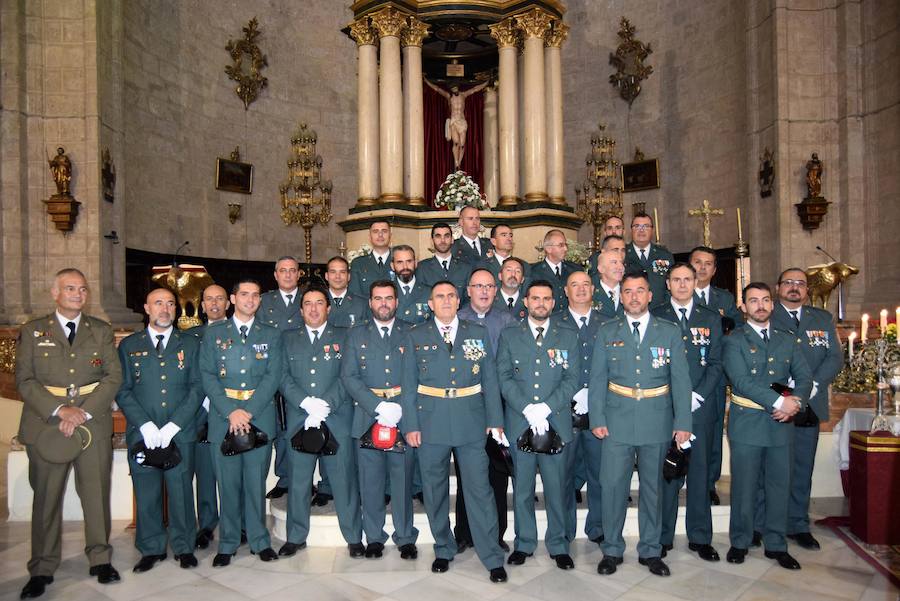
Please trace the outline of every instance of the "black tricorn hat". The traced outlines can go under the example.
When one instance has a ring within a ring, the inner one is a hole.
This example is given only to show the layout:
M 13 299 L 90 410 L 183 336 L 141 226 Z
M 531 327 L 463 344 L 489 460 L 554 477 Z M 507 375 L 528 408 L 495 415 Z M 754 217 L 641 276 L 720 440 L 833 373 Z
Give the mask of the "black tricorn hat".
M 574 410 L 575 404 L 573 401 L 572 406 L 572 420 L 573 430 L 582 431 L 590 429 L 589 424 L 589 413 L 577 414 Z
M 173 441 L 166 447 L 160 447 L 153 449 L 148 449 L 142 439 L 130 449 L 129 453 L 132 459 L 141 466 L 167 470 L 173 468 L 180 464 L 182 460 L 182 456 L 178 447 Z
M 663 475 L 667 482 L 678 478 L 685 477 L 687 474 L 690 457 L 690 449 L 684 450 L 673 440 L 665 456 L 663 467 Z
M 500 444 L 489 433 L 484 447 L 489 459 L 490 465 L 498 472 L 510 476 L 514 476 L 514 466 L 512 460 L 511 453 L 509 448 Z
M 240 434 L 235 434 L 229 431 L 225 436 L 221 444 L 220 449 L 223 455 L 228 456 L 232 456 L 258 448 L 265 446 L 270 443 L 267 434 L 251 423 L 249 432 Z
M 551 425 L 546 433 L 539 435 L 534 433 L 530 427 L 525 430 L 517 439 L 517 448 L 523 452 L 547 454 L 558 454 L 562 452 L 564 445 L 559 435 Z
M 339 444 L 330 431 L 326 424 L 322 422 L 319 427 L 306 429 L 302 428 L 295 433 L 291 439 L 291 446 L 297 451 L 311 454 L 334 455 L 339 447 Z

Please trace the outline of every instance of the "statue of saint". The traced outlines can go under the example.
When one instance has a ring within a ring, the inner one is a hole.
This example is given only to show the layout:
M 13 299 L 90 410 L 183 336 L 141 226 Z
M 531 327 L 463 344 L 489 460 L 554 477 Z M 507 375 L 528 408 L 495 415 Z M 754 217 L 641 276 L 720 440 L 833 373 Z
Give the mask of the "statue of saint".
M 458 86 L 451 87 L 450 92 L 444 90 L 423 78 L 428 86 L 442 96 L 448 100 L 450 115 L 445 124 L 445 136 L 447 140 L 452 142 L 452 149 L 456 171 L 460 168 L 465 149 L 467 122 L 464 115 L 465 101 L 467 97 L 485 88 L 490 83 L 486 81 L 460 93 Z
M 821 195 L 821 178 L 823 171 L 823 165 L 818 157 L 817 153 L 813 153 L 811 158 L 806 164 L 807 174 L 806 179 L 806 183 L 808 190 L 808 198 L 819 198 Z
M 61 196 L 70 196 L 70 187 L 72 168 L 71 161 L 67 156 L 63 147 L 58 147 L 56 156 L 51 159 L 48 157 L 49 168 L 57 188 L 57 194 Z

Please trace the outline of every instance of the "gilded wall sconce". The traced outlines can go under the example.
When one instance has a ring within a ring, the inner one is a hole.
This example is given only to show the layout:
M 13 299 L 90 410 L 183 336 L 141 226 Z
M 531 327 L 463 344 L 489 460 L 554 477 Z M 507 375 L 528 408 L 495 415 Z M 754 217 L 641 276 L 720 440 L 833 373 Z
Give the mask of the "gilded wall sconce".
M 616 68 L 616 72 L 610 76 L 609 80 L 612 85 L 618 89 L 621 96 L 630 106 L 639 94 L 641 90 L 641 81 L 645 80 L 653 71 L 652 66 L 643 63 L 652 52 L 650 44 L 645 44 L 634 37 L 636 29 L 627 18 L 622 17 L 618 34 L 621 41 L 614 54 L 610 54 L 609 62 Z
M 229 210 L 228 211 L 228 217 L 231 224 L 234 224 L 241 217 L 241 213 L 242 205 L 239 203 L 228 203 Z
M 247 111 L 249 104 L 256 100 L 261 90 L 267 86 L 267 78 L 261 74 L 263 68 L 267 67 L 267 57 L 262 52 L 256 42 L 260 33 L 257 20 L 254 16 L 243 29 L 244 35 L 243 39 L 227 41 L 226 48 L 232 58 L 232 64 L 225 67 L 225 72 L 231 80 L 237 82 L 235 92 L 242 101 Z

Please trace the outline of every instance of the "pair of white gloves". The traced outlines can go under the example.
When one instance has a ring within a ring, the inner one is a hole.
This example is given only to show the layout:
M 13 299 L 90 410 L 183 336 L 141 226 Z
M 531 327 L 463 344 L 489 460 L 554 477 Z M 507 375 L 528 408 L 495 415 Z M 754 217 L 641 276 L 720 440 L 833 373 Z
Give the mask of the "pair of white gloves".
M 818 391 L 818 383 L 815 381 L 813 381 L 813 385 L 810 394 L 809 399 L 815 397 Z M 791 377 L 789 377 L 787 384 L 791 389 L 795 388 L 796 384 L 795 380 Z
M 169 422 L 161 428 L 157 427 L 152 421 L 148 421 L 139 428 L 144 440 L 145 445 L 148 449 L 165 448 L 169 446 L 173 438 L 182 429 L 172 422 Z
M 377 422 L 382 426 L 392 428 L 397 426 L 402 416 L 402 407 L 399 403 L 386 401 L 381 401 L 375 408 Z
M 321 423 L 324 422 L 330 413 L 330 407 L 326 401 L 318 397 L 306 396 L 300 404 L 300 408 L 307 412 L 308 416 L 305 420 L 304 425 L 305 430 L 320 427 Z
M 522 412 L 528 422 L 531 429 L 536 435 L 542 435 L 547 433 L 550 427 L 548 419 L 552 412 L 551 408 L 545 403 L 533 403 L 526 405 Z

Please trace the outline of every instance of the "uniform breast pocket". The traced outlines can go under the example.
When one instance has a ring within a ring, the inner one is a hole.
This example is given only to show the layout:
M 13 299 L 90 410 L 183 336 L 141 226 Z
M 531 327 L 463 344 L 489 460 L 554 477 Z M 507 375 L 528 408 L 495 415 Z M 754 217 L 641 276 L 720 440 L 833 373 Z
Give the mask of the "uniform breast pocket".
M 46 374 L 49 370 L 57 368 L 63 357 L 62 349 L 58 346 L 50 346 L 38 347 L 35 352 L 34 357 L 34 365 L 35 369 L 38 374 Z
M 421 351 L 417 354 L 417 358 L 418 368 L 421 373 L 427 372 L 429 364 L 433 366 L 436 358 L 437 352 L 428 350 L 430 351 L 425 352 Z

